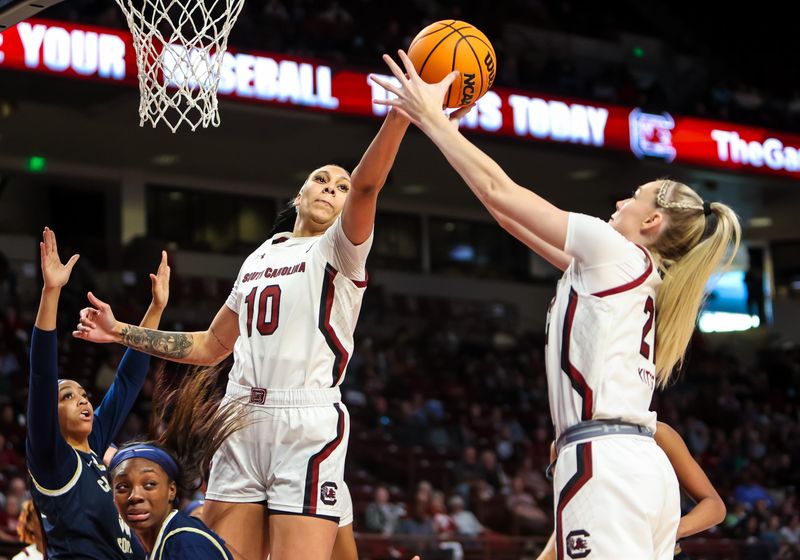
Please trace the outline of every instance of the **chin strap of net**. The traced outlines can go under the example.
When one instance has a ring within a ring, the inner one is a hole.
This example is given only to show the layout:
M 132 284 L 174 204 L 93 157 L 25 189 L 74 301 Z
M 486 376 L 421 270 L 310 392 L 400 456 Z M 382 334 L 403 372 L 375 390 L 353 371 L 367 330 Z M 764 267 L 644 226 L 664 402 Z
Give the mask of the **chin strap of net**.
M 115 0 L 124 13 L 133 38 L 139 72 L 140 104 L 139 108 L 140 126 L 150 123 L 154 127 L 162 122 L 174 132 L 182 125 L 187 125 L 193 131 L 200 127 L 218 126 L 220 122 L 217 97 L 221 66 L 231 30 L 242 8 L 244 0 Z

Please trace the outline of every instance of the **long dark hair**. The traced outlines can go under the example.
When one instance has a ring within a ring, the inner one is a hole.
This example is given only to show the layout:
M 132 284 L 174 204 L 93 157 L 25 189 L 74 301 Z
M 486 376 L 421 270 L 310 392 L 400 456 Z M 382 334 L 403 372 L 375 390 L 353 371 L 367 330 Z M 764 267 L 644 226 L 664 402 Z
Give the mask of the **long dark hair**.
M 268 238 L 273 237 L 276 233 L 284 231 L 292 231 L 297 217 L 297 211 L 294 202 L 294 198 L 288 202 L 285 208 L 280 211 L 277 215 L 272 228 L 268 235 Z
M 227 438 L 247 425 L 245 406 L 239 401 L 220 402 L 224 391 L 220 386 L 219 380 L 224 369 L 224 363 L 215 366 L 190 369 L 177 386 L 171 383 L 163 367 L 159 373 L 155 391 L 154 408 L 152 419 L 152 430 L 156 434 L 153 439 L 142 443 L 159 447 L 173 458 L 179 467 L 176 483 L 178 499 L 188 498 L 206 480 L 211 459 L 216 451 Z

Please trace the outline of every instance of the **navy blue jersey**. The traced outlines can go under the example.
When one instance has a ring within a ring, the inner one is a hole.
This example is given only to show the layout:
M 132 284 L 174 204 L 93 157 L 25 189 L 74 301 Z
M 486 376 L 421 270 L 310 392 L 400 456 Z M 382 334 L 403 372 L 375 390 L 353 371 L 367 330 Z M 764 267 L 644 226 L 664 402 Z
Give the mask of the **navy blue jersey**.
M 141 557 L 135 554 L 130 530 L 117 512 L 102 456 L 128 415 L 143 384 L 149 367 L 149 356 L 128 349 L 120 364 L 115 380 L 100 405 L 94 411 L 93 427 L 89 438 L 90 452 L 79 451 L 67 444 L 60 431 L 58 417 L 57 337 L 55 331 L 44 331 L 34 328 L 32 337 L 27 434 L 26 442 L 28 467 L 33 480 L 32 495 L 42 519 L 46 538 L 48 558 L 93 559 L 131 559 Z
M 233 560 L 222 539 L 204 524 L 201 520 L 178 511 L 174 510 L 165 520 L 158 534 L 153 550 L 148 556 L 148 560 Z

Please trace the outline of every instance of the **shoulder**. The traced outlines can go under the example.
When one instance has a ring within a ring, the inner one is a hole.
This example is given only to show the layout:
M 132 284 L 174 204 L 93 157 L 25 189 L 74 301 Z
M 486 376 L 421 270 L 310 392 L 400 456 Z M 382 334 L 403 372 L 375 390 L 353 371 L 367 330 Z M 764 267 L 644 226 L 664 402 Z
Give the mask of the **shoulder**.
M 222 559 L 228 559 L 230 556 L 222 540 L 201 521 L 193 517 L 178 512 L 167 528 L 163 543 L 164 558 L 171 558 L 170 554 L 175 554 L 175 558 Z

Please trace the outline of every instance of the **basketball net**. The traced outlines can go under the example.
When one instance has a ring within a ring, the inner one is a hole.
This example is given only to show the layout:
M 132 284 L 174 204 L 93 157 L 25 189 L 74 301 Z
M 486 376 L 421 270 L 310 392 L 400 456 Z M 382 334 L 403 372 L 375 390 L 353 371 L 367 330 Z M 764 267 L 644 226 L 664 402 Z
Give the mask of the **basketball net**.
M 199 127 L 219 126 L 220 122 L 217 97 L 221 66 L 230 32 L 242 8 L 244 0 L 115 0 L 124 13 L 132 35 L 139 73 L 140 103 L 139 108 L 140 126 L 150 123 L 154 127 L 163 122 L 174 133 L 182 125 L 188 125 L 193 132 Z

